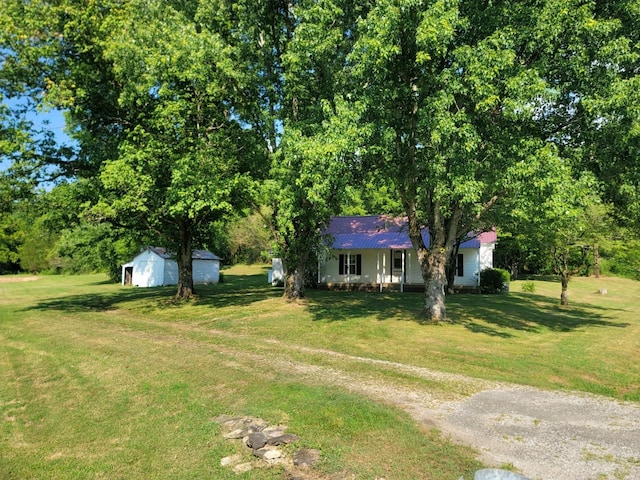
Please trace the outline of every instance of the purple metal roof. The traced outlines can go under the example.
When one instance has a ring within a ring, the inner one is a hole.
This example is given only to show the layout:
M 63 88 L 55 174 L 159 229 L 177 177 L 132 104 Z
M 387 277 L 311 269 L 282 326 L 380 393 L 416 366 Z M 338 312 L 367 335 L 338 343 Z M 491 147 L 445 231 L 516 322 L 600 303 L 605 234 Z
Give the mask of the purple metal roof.
M 337 250 L 364 249 L 403 249 L 412 248 L 412 244 L 408 234 L 407 221 L 403 218 L 380 215 L 372 216 L 333 217 L 325 233 L 332 235 L 334 240 L 332 248 Z M 468 234 L 469 239 L 461 244 L 461 248 L 479 248 L 481 243 L 495 243 L 497 239 L 496 231 Z M 425 228 L 422 234 L 426 247 L 430 244 L 429 230 Z

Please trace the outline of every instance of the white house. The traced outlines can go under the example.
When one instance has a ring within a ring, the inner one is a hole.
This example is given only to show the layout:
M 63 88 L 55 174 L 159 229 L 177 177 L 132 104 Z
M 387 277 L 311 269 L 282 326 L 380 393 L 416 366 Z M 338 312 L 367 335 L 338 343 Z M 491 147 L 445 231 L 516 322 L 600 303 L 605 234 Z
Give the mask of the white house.
M 378 215 L 378 216 L 333 217 L 326 232 L 332 241 L 329 254 L 319 262 L 318 275 L 318 286 L 332 288 L 382 288 L 394 287 L 402 290 L 413 287 L 422 288 L 424 284 L 416 254 L 408 234 L 406 219 Z M 470 233 L 460 246 L 458 253 L 454 285 L 460 287 L 475 287 L 479 285 L 479 272 L 484 269 L 493 267 L 493 253 L 497 239 L 495 231 L 476 233 Z M 429 245 L 429 234 L 427 228 L 423 232 L 424 244 Z
M 168 285 L 178 285 L 178 266 L 172 255 L 163 248 L 159 247 L 148 247 L 130 262 L 122 266 L 122 285 L 133 285 L 143 287 L 148 287 Z M 194 284 L 210 284 L 219 282 L 220 268 L 220 258 L 211 252 L 204 250 L 194 250 L 192 254 L 193 264 L 193 278 Z

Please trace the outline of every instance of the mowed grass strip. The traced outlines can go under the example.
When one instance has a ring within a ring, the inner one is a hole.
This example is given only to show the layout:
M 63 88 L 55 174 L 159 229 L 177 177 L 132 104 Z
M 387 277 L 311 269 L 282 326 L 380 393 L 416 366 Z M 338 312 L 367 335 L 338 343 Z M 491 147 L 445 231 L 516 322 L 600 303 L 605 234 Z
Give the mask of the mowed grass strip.
M 352 358 L 382 360 L 488 379 L 600 393 L 621 399 L 640 401 L 640 320 L 634 312 L 640 292 L 639 283 L 613 278 L 576 278 L 570 283 L 570 307 L 559 307 L 560 284 L 550 281 L 535 281 L 535 293 L 522 293 L 519 282 L 512 282 L 509 296 L 458 295 L 447 298 L 451 325 L 423 325 L 416 321 L 423 295 L 309 291 L 307 301 L 290 305 L 280 299 L 281 291 L 267 286 L 265 269 L 239 266 L 225 271 L 225 283 L 201 288 L 196 301 L 173 303 L 174 288 L 141 289 L 109 284 L 103 276 L 41 277 L 37 280 L 0 284 L 0 478 L 237 478 L 219 464 L 220 458 L 235 452 L 237 446 L 221 439 L 213 418 L 221 413 L 261 416 L 273 423 L 284 422 L 309 446 L 324 451 L 320 472 L 329 475 L 345 472 L 360 478 L 470 478 L 477 465 L 472 451 L 452 445 L 434 432 L 418 428 L 406 415 L 320 381 L 304 380 L 236 352 L 339 369 L 349 374 L 433 391 L 435 395 L 466 395 L 475 391 L 468 384 L 415 377 L 403 370 Z M 250 478 L 282 478 L 278 470 L 257 470 Z M 322 353 L 323 349 L 341 353 L 344 357 Z
M 3 291 L 3 297 L 15 299 L 15 303 L 1 307 L 0 321 L 0 478 L 239 478 L 219 463 L 221 458 L 245 449 L 220 437 L 219 426 L 212 420 L 221 413 L 261 416 L 270 422 L 288 424 L 289 430 L 303 437 L 299 445 L 319 449 L 324 453 L 317 473 L 332 479 L 354 474 L 355 478 L 455 478 L 462 474 L 470 476 L 479 465 L 473 452 L 443 440 L 436 431 L 420 429 L 403 413 L 338 389 L 296 381 L 283 372 L 218 352 L 227 346 L 214 335 L 189 331 L 184 325 L 203 305 L 166 303 L 165 296 L 170 290 L 149 293 L 151 298 L 137 297 L 138 289 L 123 289 L 96 281 L 98 277 L 47 277 L 25 290 Z M 282 472 L 278 468 L 253 470 L 248 479 L 282 479 Z M 235 345 L 250 350 L 252 341 Z M 174 321 L 158 313 L 171 311 Z
M 520 383 L 550 389 L 576 390 L 600 394 L 623 400 L 640 401 L 640 317 L 636 303 L 640 297 L 640 282 L 611 277 L 598 278 L 573 278 L 569 287 L 570 306 L 559 306 L 560 283 L 552 280 L 534 280 L 535 293 L 522 292 L 522 281 L 512 282 L 509 295 L 455 295 L 447 297 L 448 312 L 452 323 L 443 325 L 422 325 L 416 320 L 423 301 L 422 294 L 308 291 L 308 299 L 301 304 L 285 304 L 280 297 L 281 291 L 265 286 L 266 273 L 255 273 L 243 266 L 242 275 L 235 277 L 231 269 L 226 285 L 204 291 L 200 305 L 190 305 L 197 312 L 181 321 L 171 310 L 159 309 L 158 313 L 173 321 L 195 322 L 203 328 L 222 329 L 263 339 L 276 339 L 285 343 L 337 351 L 350 355 L 386 360 L 492 380 Z M 225 304 L 225 291 L 231 292 L 231 305 Z

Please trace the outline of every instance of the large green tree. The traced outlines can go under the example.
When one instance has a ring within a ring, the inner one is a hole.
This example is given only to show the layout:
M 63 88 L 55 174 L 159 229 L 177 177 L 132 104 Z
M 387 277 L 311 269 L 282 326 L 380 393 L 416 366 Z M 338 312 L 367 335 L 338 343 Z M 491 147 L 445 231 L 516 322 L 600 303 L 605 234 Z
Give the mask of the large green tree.
M 126 111 L 117 103 L 120 87 L 113 79 L 112 64 L 104 56 L 105 29 L 102 22 L 122 4 L 105 0 L 90 2 L 69 0 L 60 2 L 5 0 L 0 11 L 0 90 L 10 102 L 13 118 L 20 118 L 22 128 L 11 130 L 20 133 L 7 152 L 9 165 L 3 176 L 4 184 L 11 188 L 3 198 L 15 201 L 45 182 L 48 190 L 61 181 L 74 183 L 73 189 L 62 185 L 62 190 L 38 195 L 39 203 L 48 211 L 44 220 L 38 209 L 30 208 L 26 214 L 31 215 L 31 228 L 36 228 L 38 237 L 65 229 L 69 232 L 86 220 L 85 211 L 98 197 L 100 191 L 99 172 L 104 160 L 115 158 L 119 141 L 132 125 Z M 57 137 L 47 124 L 36 126 L 33 118 L 38 113 L 53 108 L 64 111 L 70 136 L 75 140 L 71 146 L 57 144 Z M 30 237 L 21 248 L 25 268 L 43 268 L 52 262 L 60 267 L 60 262 L 46 258 L 48 254 Z M 72 190 L 73 194 L 60 203 L 58 193 Z
M 366 118 L 376 130 L 371 140 L 372 164 L 381 174 L 393 177 L 409 223 L 409 233 L 418 256 L 425 285 L 424 316 L 437 321 L 446 318 L 445 297 L 446 265 L 467 216 L 481 219 L 501 199 L 515 194 L 512 185 L 543 182 L 564 162 L 577 162 L 583 153 L 580 141 L 597 135 L 599 108 L 586 109 L 588 100 L 598 98 L 618 77 L 617 60 L 638 47 L 627 40 L 618 13 L 597 8 L 596 2 L 561 1 L 521 2 L 379 0 L 359 25 L 358 40 L 349 61 L 360 82 L 357 97 L 367 104 Z M 428 225 L 431 243 L 424 244 L 420 231 Z
M 191 251 L 194 241 L 203 244 L 210 224 L 224 217 L 246 201 L 251 184 L 248 171 L 257 174 L 262 170 L 253 163 L 258 146 L 249 123 L 243 121 L 254 101 L 248 79 L 253 77 L 241 53 L 225 40 L 234 22 L 213 23 L 200 9 L 211 5 L 207 2 L 158 2 L 102 0 L 88 3 L 73 0 L 51 3 L 46 1 L 26 2 L 8 0 L 0 18 L 4 30 L 1 39 L 6 56 L 0 78 L 5 89 L 66 110 L 71 132 L 80 147 L 73 159 L 51 158 L 48 165 L 58 165 L 60 174 L 75 179 L 84 178 L 94 186 L 87 219 L 141 232 L 153 232 L 155 240 L 176 251 L 180 274 L 178 296 L 185 297 L 192 295 Z
M 272 170 L 274 193 L 276 200 L 275 220 L 278 239 L 278 254 L 283 258 L 285 273 L 285 298 L 292 299 L 304 297 L 306 274 L 313 269 L 320 255 L 324 254 L 323 247 L 324 243 L 323 232 L 328 225 L 331 216 L 339 212 L 342 204 L 347 198 L 347 186 L 358 159 L 354 147 L 358 143 L 360 132 L 355 121 L 358 115 L 339 100 L 333 103 L 325 101 L 326 119 L 313 133 L 306 135 L 294 126 L 286 128 L 280 149 L 274 162 Z
M 355 2 L 336 0 L 302 1 L 297 4 L 294 34 L 281 58 L 284 83 L 281 100 L 284 133 L 278 154 L 274 158 L 272 173 L 277 186 L 275 211 L 280 253 L 283 257 L 285 272 L 285 297 L 290 299 L 304 296 L 304 282 L 306 273 L 316 262 L 325 244 L 322 234 L 332 215 L 339 214 L 350 195 L 349 187 L 362 169 L 361 161 L 367 148 L 363 141 L 369 126 L 359 124 L 362 106 L 356 97 L 351 97 L 352 78 L 348 66 L 348 56 L 356 40 L 358 19 L 368 11 L 368 2 Z
M 359 2 L 258 0 L 260 1 L 214 2 L 207 8 L 201 8 L 201 14 L 213 24 L 227 27 L 225 41 L 235 47 L 250 71 L 257 73 L 247 85 L 257 101 L 244 118 L 261 133 L 270 154 L 271 178 L 264 190 L 264 198 L 273 212 L 271 224 L 277 254 L 283 257 L 286 277 L 285 296 L 290 299 L 304 296 L 304 279 L 315 264 L 322 243 L 320 235 L 331 215 L 339 212 L 347 191 L 348 181 L 356 163 L 357 110 L 346 108 L 341 94 L 349 77 L 344 68 L 353 37 L 348 34 L 363 8 Z
M 594 93 L 584 97 L 581 107 L 583 123 L 574 122 L 575 127 L 581 127 L 586 124 L 595 128 L 566 128 L 574 142 L 579 142 L 583 150 L 582 164 L 596 174 L 602 186 L 604 198 L 615 206 L 613 214 L 618 222 L 637 231 L 640 224 L 640 169 L 637 162 L 640 157 L 640 36 L 640 6 L 636 0 L 615 1 L 600 1 L 590 4 L 598 21 L 590 24 L 591 28 L 613 38 L 600 44 L 593 42 L 587 45 L 584 54 L 594 57 L 587 68 L 584 89 Z M 600 18 L 610 18 L 610 22 L 601 22 Z
M 129 111 L 135 126 L 120 142 L 117 158 L 106 162 L 100 175 L 106 193 L 93 212 L 133 228 L 143 227 L 156 232 L 161 243 L 176 250 L 179 273 L 178 297 L 190 297 L 194 292 L 192 273 L 192 250 L 194 241 L 202 243 L 201 233 L 208 231 L 209 224 L 229 215 L 247 202 L 252 183 L 250 175 L 258 149 L 251 130 L 242 125 L 237 106 L 243 93 L 243 73 L 234 62 L 233 52 L 220 35 L 164 2 L 133 2 L 116 17 L 112 17 L 108 28 L 115 32 L 107 41 L 105 55 L 113 64 L 113 76 L 123 88 L 117 102 Z
M 56 107 L 65 112 L 70 135 L 78 142 L 75 152 L 68 149 L 32 158 L 41 169 L 39 173 L 46 171 L 49 176 L 73 178 L 95 178 L 103 161 L 114 157 L 121 134 L 132 127 L 126 111 L 117 101 L 120 94 L 120 85 L 114 80 L 111 62 L 104 55 L 104 40 L 111 32 L 104 28 L 105 19 L 123 6 L 123 2 L 107 0 L 92 1 L 66 0 L 55 2 L 40 0 L 25 2 L 21 0 L 4 0 L 0 14 L 0 53 L 2 60 L 0 67 L 0 88 L 7 97 L 28 98 L 31 103 L 27 107 L 32 111 Z

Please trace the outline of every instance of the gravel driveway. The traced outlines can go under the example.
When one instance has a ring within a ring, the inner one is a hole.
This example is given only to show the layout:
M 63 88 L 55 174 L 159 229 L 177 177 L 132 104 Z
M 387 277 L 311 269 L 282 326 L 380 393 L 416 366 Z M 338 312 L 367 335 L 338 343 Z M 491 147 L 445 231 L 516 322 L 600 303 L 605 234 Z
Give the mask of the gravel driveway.
M 513 386 L 502 387 L 482 391 L 464 400 L 441 405 L 435 418 L 435 423 L 445 434 L 473 446 L 481 452 L 483 460 L 491 465 L 511 464 L 531 479 L 559 480 L 612 479 L 640 479 L 640 407 L 636 404 L 615 402 L 608 399 L 589 395 L 552 392 Z
M 510 468 L 533 480 L 640 480 L 640 403 L 615 401 L 606 397 L 576 392 L 549 391 L 517 385 L 483 380 L 400 363 L 354 356 L 324 349 L 305 347 L 273 339 L 255 338 L 219 330 L 208 330 L 211 335 L 251 341 L 255 347 L 251 352 L 240 346 L 218 344 L 214 347 L 233 368 L 244 368 L 255 373 L 255 365 L 281 372 L 304 383 L 338 387 L 405 411 L 420 424 L 438 428 L 444 436 L 474 448 L 479 452 L 481 460 L 490 468 Z M 375 374 L 365 374 L 359 364 L 373 365 Z M 434 382 L 439 382 L 447 388 L 429 388 Z M 313 362 L 312 358 L 324 358 L 322 366 Z M 400 377 L 405 380 L 401 385 L 394 380 Z M 411 378 L 427 382 L 406 382 Z
M 640 480 L 640 403 L 620 402 L 604 397 L 580 393 L 554 392 L 516 385 L 486 381 L 403 364 L 352 356 L 332 351 L 308 348 L 272 340 L 267 342 L 280 349 L 280 355 L 266 357 L 259 354 L 236 350 L 227 352 L 236 362 L 242 358 L 252 362 L 267 362 L 271 367 L 315 384 L 334 385 L 401 409 L 409 414 L 418 422 L 428 426 L 436 426 L 445 436 L 474 448 L 480 452 L 480 459 L 491 468 L 510 467 L 533 480 Z M 437 394 L 427 388 L 404 387 L 389 383 L 378 377 L 366 377 L 350 373 L 339 366 L 328 367 L 287 360 L 286 350 L 319 354 L 337 359 L 336 365 L 364 363 L 417 378 L 439 381 L 460 386 L 460 390 L 474 394 L 463 393 L 454 398 Z M 224 336 L 229 333 L 215 332 Z

